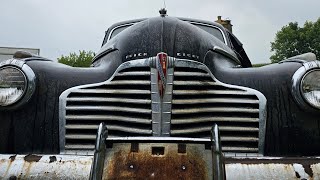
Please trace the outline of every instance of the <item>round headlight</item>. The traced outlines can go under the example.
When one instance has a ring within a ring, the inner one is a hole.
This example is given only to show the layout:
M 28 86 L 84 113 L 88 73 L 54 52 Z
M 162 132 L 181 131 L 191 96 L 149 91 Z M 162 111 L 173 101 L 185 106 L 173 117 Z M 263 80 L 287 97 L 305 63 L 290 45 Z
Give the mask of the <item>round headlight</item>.
M 320 70 L 311 70 L 304 75 L 301 81 L 301 93 L 306 102 L 310 104 L 312 106 L 316 108 L 320 109 Z
M 0 68 L 0 106 L 8 106 L 13 104 L 20 100 L 23 96 L 27 88 L 27 80 L 25 74 L 18 68 L 10 66 L 7 66 Z

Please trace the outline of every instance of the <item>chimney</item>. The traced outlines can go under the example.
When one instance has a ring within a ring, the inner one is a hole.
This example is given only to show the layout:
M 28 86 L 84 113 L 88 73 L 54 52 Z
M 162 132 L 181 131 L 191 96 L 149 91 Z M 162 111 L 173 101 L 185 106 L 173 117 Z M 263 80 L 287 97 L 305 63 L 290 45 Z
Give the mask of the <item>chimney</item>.
M 222 16 L 217 16 L 217 20 L 215 22 L 219 23 L 220 24 L 225 28 L 229 30 L 231 33 L 232 31 L 232 26 L 234 25 L 231 24 L 231 20 L 226 19 L 228 20 L 224 20 L 223 21 Z

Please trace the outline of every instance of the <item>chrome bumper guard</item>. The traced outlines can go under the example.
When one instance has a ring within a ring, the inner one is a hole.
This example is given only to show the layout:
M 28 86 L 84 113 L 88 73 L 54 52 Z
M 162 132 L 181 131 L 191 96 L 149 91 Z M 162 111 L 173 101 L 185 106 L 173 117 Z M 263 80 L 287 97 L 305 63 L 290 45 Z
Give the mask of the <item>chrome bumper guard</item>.
M 158 179 L 165 179 L 177 177 L 181 177 L 187 179 L 191 177 L 203 179 L 225 180 L 225 169 L 224 158 L 221 149 L 221 144 L 218 126 L 215 124 L 211 131 L 211 139 L 191 138 L 161 137 L 141 137 L 107 138 L 107 129 L 103 122 L 99 126 L 96 141 L 94 156 L 90 174 L 90 180 L 111 179 L 118 178 L 123 179 L 134 178 L 138 179 L 152 177 Z M 206 152 L 211 152 L 211 154 Z

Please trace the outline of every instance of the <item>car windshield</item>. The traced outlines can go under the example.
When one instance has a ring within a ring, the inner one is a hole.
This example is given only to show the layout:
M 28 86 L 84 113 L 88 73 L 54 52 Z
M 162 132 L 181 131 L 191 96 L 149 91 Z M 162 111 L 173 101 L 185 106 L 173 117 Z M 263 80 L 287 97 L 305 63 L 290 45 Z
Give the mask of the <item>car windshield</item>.
M 192 24 L 198 27 L 214 36 L 223 42 L 226 43 L 223 36 L 222 31 L 216 27 L 215 27 L 208 25 L 197 24 L 190 22 Z M 123 26 L 117 27 L 111 31 L 111 35 L 109 35 L 109 39 L 108 40 L 112 39 L 115 36 L 124 30 L 134 24 L 127 24 L 129 25 L 125 25 Z

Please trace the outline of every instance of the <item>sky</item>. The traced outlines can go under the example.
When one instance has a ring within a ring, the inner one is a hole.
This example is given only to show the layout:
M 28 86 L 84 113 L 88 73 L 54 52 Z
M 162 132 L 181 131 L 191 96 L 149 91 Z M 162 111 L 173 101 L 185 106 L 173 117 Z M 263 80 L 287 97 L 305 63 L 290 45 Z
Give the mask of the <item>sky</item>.
M 77 52 L 80 50 L 91 50 L 96 52 L 100 49 L 104 34 L 108 27 L 117 22 L 127 20 L 150 17 L 159 16 L 158 10 L 164 6 L 163 0 L 70 0 L 0 0 L 0 47 L 39 48 L 41 56 L 55 60 L 62 55 L 67 55 L 72 52 Z M 171 16 L 184 17 L 211 21 L 215 21 L 219 15 L 224 19 L 226 18 L 230 19 L 233 26 L 233 32 L 244 45 L 246 51 L 253 64 L 270 62 L 269 57 L 273 54 L 270 51 L 270 42 L 274 41 L 275 35 L 282 27 L 290 22 L 298 22 L 301 27 L 307 21 L 316 21 L 320 16 L 320 0 L 314 0 L 244 0 L 166 0 L 167 15 Z

